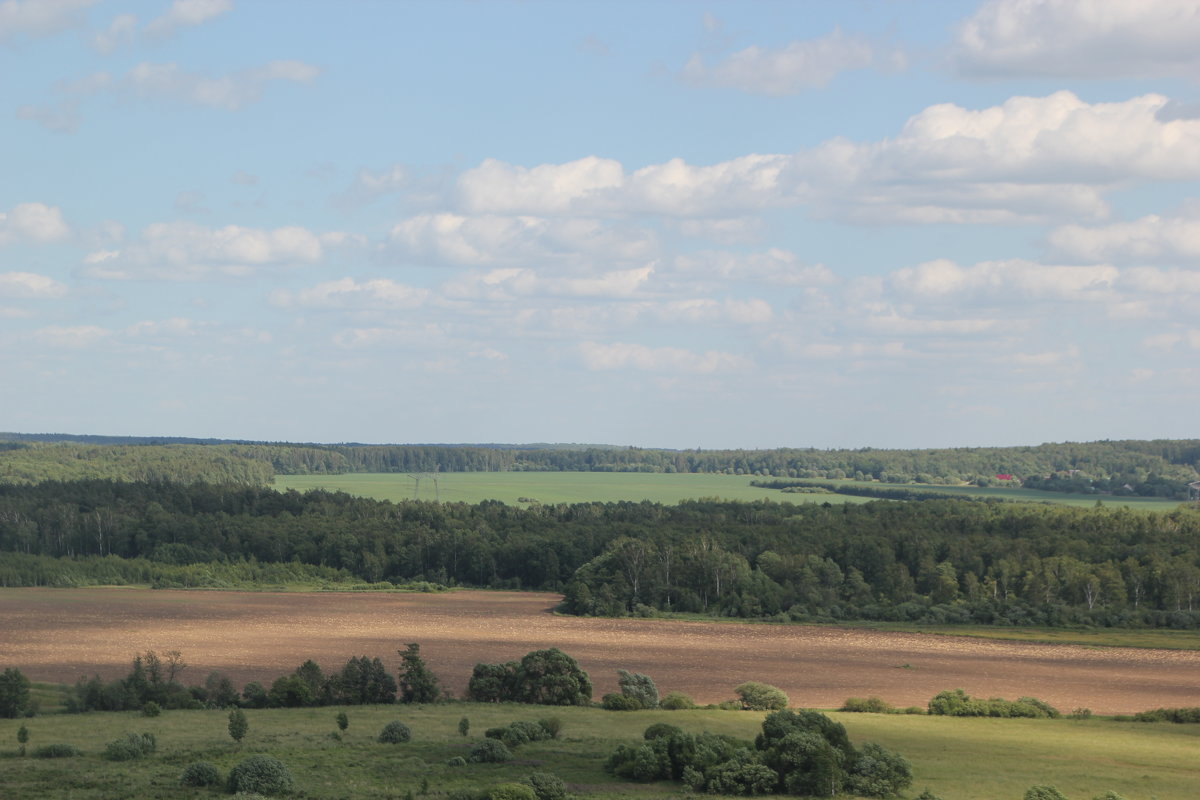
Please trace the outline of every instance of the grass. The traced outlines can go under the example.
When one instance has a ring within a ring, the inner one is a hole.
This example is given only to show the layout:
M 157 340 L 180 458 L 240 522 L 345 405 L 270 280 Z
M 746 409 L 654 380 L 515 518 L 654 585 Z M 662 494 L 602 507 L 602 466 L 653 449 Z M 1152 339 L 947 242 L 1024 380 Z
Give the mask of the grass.
M 890 484 L 868 481 L 840 480 L 827 482 L 841 485 L 879 489 L 894 488 L 905 488 L 947 494 L 960 495 L 966 498 L 993 499 L 1028 502 L 1039 502 L 1076 507 L 1095 507 L 1098 502 L 1105 508 L 1119 508 L 1126 507 L 1137 510 L 1165 512 L 1177 509 L 1183 501 L 1158 498 L 1127 496 L 1122 497 L 1103 495 L 1074 494 L 1013 487 L 946 486 L 931 484 Z M 791 496 L 780 491 L 783 497 Z
M 534 771 L 551 771 L 565 780 L 577 797 L 601 798 L 681 796 L 681 787 L 671 783 L 625 784 L 604 773 L 603 762 L 617 744 L 638 740 L 647 725 L 664 720 L 692 731 L 706 730 L 751 739 L 759 731 L 762 713 L 712 710 L 608 713 L 597 709 L 453 703 L 419 707 L 385 706 L 247 711 L 250 732 L 239 747 L 228 737 L 226 711 L 169 711 L 151 720 L 133 712 L 53 715 L 27 720 L 0 720 L 0 785 L 7 800 L 70 796 L 74 800 L 109 798 L 216 798 L 220 792 L 179 786 L 178 777 L 188 763 L 209 760 L 224 773 L 250 754 L 267 753 L 283 760 L 295 774 L 298 796 L 312 800 L 402 798 L 410 791 L 417 797 L 425 780 L 433 798 L 457 788 L 484 787 L 521 778 Z M 1074 800 L 1114 790 L 1128 798 L 1192 798 L 1200 781 L 1200 764 L 1194 756 L 1200 743 L 1200 726 L 1118 723 L 1106 719 L 1076 720 L 983 719 L 832 713 L 856 742 L 876 741 L 905 755 L 913 764 L 915 779 L 910 798 L 926 787 L 947 800 L 1018 800 L 1033 783 L 1053 784 Z M 561 739 L 527 745 L 516 750 L 516 762 L 450 768 L 448 758 L 465 754 L 486 728 L 546 716 L 557 716 L 564 724 Z M 106 743 L 128 732 L 152 732 L 158 740 L 158 753 L 143 760 L 112 763 L 99 758 Z M 16 757 L 16 729 L 23 721 L 31 731 L 30 748 L 60 741 L 76 745 L 85 755 L 60 761 Z M 393 718 L 411 726 L 414 740 L 401 746 L 375 743 L 379 730 Z M 333 739 L 336 712 L 345 710 L 351 722 L 341 741 Z M 456 732 L 459 718 L 470 718 L 471 736 L 464 738 Z
M 531 498 L 543 504 L 594 502 L 649 501 L 672 505 L 685 500 L 713 497 L 729 500 L 755 501 L 764 499 L 797 503 L 824 502 L 869 502 L 871 498 L 860 498 L 834 494 L 783 494 L 777 490 L 751 487 L 752 476 L 680 473 L 516 472 L 440 473 L 437 488 L 437 498 L 445 502 L 477 503 L 486 500 L 498 500 L 511 505 L 529 505 L 520 498 Z M 281 490 L 294 489 L 299 491 L 320 488 L 383 500 L 397 501 L 414 498 L 415 480 L 403 474 L 353 473 L 341 475 L 276 475 L 275 486 Z M 433 481 L 426 477 L 420 482 L 419 500 L 434 500 L 435 496 Z
M 937 626 L 868 621 L 864 622 L 838 622 L 838 627 L 868 628 L 872 630 L 906 632 L 951 636 L 960 636 L 998 640 L 1080 645 L 1094 647 L 1125 647 L 1176 650 L 1200 650 L 1200 631 L 1192 630 L 1106 628 L 1091 629 L 1014 627 L 971 625 L 951 625 Z

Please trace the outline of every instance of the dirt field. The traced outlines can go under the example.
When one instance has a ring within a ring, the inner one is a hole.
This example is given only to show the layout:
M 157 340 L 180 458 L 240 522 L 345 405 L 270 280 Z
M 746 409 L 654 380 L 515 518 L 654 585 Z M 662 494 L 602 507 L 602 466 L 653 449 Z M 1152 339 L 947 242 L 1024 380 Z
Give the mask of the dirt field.
M 1159 706 L 1200 706 L 1200 652 L 1098 648 L 991 641 L 953 637 L 815 627 L 559 617 L 549 612 L 557 598 L 546 594 L 469 591 L 440 594 L 327 594 L 159 591 L 107 588 L 103 589 L 0 589 L 0 667 L 17 666 L 34 680 L 68 682 L 94 672 L 111 679 L 125 675 L 133 655 L 144 650 L 180 650 L 189 666 L 183 682 L 200 683 L 208 672 L 219 668 L 240 684 L 254 679 L 267 684 L 311 657 L 328 670 L 340 668 L 351 655 L 378 656 L 394 669 L 403 643 L 419 641 L 424 658 L 448 688 L 461 695 L 474 663 L 515 660 L 530 650 L 556 646 L 576 657 L 596 683 L 596 696 L 615 690 L 617 668 L 651 674 L 661 691 L 682 690 L 702 703 L 731 699 L 733 686 L 754 679 L 784 688 L 794 705 L 835 708 L 848 696 L 877 695 L 898 706 L 923 705 L 941 689 L 960 688 L 978 696 L 1038 696 L 1065 711 L 1084 706 L 1099 714 L 1126 713 Z

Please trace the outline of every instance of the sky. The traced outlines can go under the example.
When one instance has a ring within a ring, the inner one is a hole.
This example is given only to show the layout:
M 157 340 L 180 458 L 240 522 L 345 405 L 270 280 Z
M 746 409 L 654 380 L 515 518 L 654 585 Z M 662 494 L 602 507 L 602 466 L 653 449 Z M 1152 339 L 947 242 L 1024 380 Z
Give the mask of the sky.
M 1105 0 L 640 2 L 337 2 L 317 0 L 0 0 L 0 430 L 317 442 L 574 442 L 676 448 L 1001 446 L 1104 439 L 1193 437 L 1200 384 L 1200 0 Z

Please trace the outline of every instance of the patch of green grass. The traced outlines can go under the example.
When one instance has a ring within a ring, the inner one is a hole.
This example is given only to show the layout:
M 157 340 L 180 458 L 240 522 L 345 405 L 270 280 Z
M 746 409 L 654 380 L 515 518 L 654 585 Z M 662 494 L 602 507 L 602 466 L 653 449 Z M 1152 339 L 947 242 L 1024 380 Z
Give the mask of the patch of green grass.
M 1200 631 L 1190 630 L 1101 628 L 1095 629 L 1045 628 L 961 625 L 932 626 L 895 622 L 851 622 L 838 622 L 838 627 L 864 628 L 873 630 L 907 632 L 951 636 L 961 636 L 999 640 L 1081 645 L 1095 647 L 1127 647 L 1178 650 L 1200 650 Z
M 1053 492 L 1015 487 L 979 487 L 971 485 L 949 486 L 930 484 L 894 484 L 869 481 L 841 480 L 825 482 L 841 485 L 879 489 L 898 488 L 929 491 L 941 494 L 960 495 L 965 498 L 1009 500 L 1013 501 L 1050 503 L 1075 507 L 1095 507 L 1098 502 L 1105 508 L 1118 508 L 1127 507 L 1134 510 L 1166 512 L 1176 510 L 1182 501 L 1159 498 Z M 777 496 L 786 497 L 792 496 L 779 490 Z
M 528 498 L 544 504 L 595 502 L 644 501 L 674 504 L 684 500 L 712 497 L 749 501 L 766 499 L 796 503 L 864 503 L 871 499 L 834 494 L 783 494 L 776 490 L 749 486 L 754 477 L 712 474 L 674 473 L 536 472 L 469 472 L 465 473 L 440 473 L 436 497 L 444 502 L 478 503 L 484 500 L 499 500 L 510 505 L 529 505 Z M 396 501 L 415 498 L 415 480 L 403 474 L 354 473 L 341 475 L 276 475 L 275 486 L 280 490 L 294 489 L 298 491 L 319 488 L 377 499 Z M 435 500 L 434 484 L 430 478 L 422 478 L 418 498 L 422 500 Z
M 178 778 L 187 764 L 205 759 L 225 773 L 250 754 L 265 753 L 281 759 L 295 775 L 298 795 L 312 800 L 402 798 L 410 789 L 418 797 L 424 780 L 435 798 L 457 788 L 490 786 L 519 779 L 534 771 L 553 772 L 565 780 L 575 795 L 590 798 L 652 798 L 681 795 L 679 784 L 625 784 L 604 773 L 602 764 L 617 744 L 640 740 L 642 731 L 653 722 L 668 722 L 696 732 L 705 730 L 750 739 L 759 731 L 763 713 L 710 710 L 611 712 L 590 708 L 553 708 L 512 705 L 454 703 L 419 707 L 383 706 L 247 711 L 250 731 L 240 746 L 228 737 L 226 711 L 169 711 L 149 720 L 134 712 L 42 716 L 31 720 L 0 720 L 0 782 L 6 800 L 70 796 L 75 800 L 110 798 L 213 798 L 218 792 L 181 786 Z M 846 726 L 854 742 L 875 741 L 908 757 L 914 767 L 913 797 L 927 786 L 938 795 L 956 800 L 1017 800 L 1034 783 L 1054 784 L 1070 798 L 1089 798 L 1110 788 L 1129 798 L 1191 799 L 1200 780 L 1200 726 L 1116 723 L 1110 720 L 1018 720 L 830 713 Z M 448 766 L 447 759 L 466 754 L 487 728 L 552 715 L 563 721 L 561 739 L 523 745 L 510 763 Z M 154 733 L 159 747 L 153 757 L 117 764 L 100 758 L 105 743 L 130 731 Z M 16 757 L 16 729 L 23 721 L 31 731 L 30 747 L 55 742 L 71 743 L 84 751 L 82 757 L 48 761 Z M 384 725 L 395 718 L 412 727 L 412 742 L 382 746 L 374 740 Z M 331 737 L 339 710 L 348 713 L 349 725 L 340 742 Z M 472 736 L 457 733 L 461 717 L 470 717 Z

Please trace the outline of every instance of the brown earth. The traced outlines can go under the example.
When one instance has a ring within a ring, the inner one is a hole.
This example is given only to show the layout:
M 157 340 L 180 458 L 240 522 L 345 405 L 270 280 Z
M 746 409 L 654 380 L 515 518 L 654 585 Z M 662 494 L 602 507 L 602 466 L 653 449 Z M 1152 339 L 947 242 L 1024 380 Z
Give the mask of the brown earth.
M 615 690 L 617 668 L 650 674 L 662 691 L 682 690 L 703 704 L 731 698 L 736 685 L 751 679 L 778 686 L 788 693 L 794 706 L 837 707 L 846 697 L 876 695 L 898 706 L 923 705 L 940 690 L 959 687 L 976 696 L 1037 696 L 1066 711 L 1085 706 L 1098 714 L 1127 713 L 1150 708 L 1200 705 L 1200 652 L 1051 645 L 822 627 L 563 617 L 550 612 L 558 598 L 547 594 L 467 591 L 438 594 L 379 594 L 205 592 L 104 589 L 0 589 L 0 667 L 17 666 L 35 681 L 70 682 L 94 672 L 110 680 L 126 674 L 135 652 L 180 650 L 189 666 L 183 682 L 199 684 L 212 669 L 224 671 L 239 684 L 253 680 L 267 684 L 311 657 L 327 670 L 340 668 L 351 655 L 379 656 L 392 669 L 405 642 L 419 642 L 422 655 L 448 688 L 461 695 L 474 663 L 515 660 L 531 650 L 555 646 L 575 656 L 596 682 L 596 696 Z

